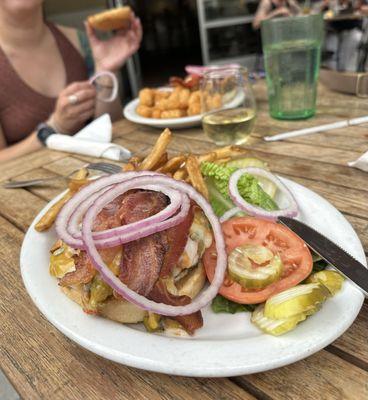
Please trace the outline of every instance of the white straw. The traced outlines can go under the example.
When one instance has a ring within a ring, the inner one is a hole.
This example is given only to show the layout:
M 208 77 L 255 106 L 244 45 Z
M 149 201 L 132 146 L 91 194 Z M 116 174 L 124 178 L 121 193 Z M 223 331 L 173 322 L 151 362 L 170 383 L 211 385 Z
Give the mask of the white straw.
M 279 134 L 272 136 L 268 136 L 264 137 L 264 140 L 269 141 L 275 141 L 294 137 L 311 134 L 339 128 L 347 127 L 352 125 L 356 125 L 368 122 L 368 116 L 364 116 L 362 117 L 356 118 L 323 125 L 308 128 L 297 130 L 287 132 Z

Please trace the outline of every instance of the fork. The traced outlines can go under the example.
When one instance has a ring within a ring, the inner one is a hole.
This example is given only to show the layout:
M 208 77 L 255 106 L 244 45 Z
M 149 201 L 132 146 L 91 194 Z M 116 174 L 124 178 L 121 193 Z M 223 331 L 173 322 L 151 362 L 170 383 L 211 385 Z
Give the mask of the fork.
M 30 180 L 7 182 L 2 186 L 9 189 L 14 188 L 18 188 L 27 187 L 46 184 L 49 182 L 58 180 L 63 179 L 67 179 L 71 177 L 78 170 L 76 170 L 65 176 L 59 176 L 47 178 L 43 178 Z M 89 163 L 84 167 L 88 169 L 97 170 L 109 174 L 113 174 L 118 173 L 122 171 L 121 167 L 119 165 L 103 162 L 98 163 Z

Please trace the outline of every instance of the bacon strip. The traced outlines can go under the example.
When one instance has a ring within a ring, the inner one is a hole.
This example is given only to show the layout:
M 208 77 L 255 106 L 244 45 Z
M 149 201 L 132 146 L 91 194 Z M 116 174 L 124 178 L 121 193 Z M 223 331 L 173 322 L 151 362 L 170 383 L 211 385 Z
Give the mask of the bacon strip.
M 142 295 L 147 296 L 150 292 L 158 279 L 163 263 L 166 250 L 167 252 L 166 242 L 160 232 L 147 237 L 125 244 L 124 249 L 121 267 L 120 278 L 129 288 Z M 167 197 L 160 193 L 146 191 L 132 193 L 126 196 L 122 202 L 119 213 L 123 224 L 129 224 L 149 217 L 157 213 L 166 207 L 167 203 Z
M 171 305 L 185 305 L 191 302 L 190 296 L 175 296 L 169 293 L 165 283 L 159 277 L 168 277 L 172 269 L 178 261 L 184 250 L 188 238 L 189 230 L 194 218 L 194 206 L 193 204 L 187 217 L 180 225 L 124 245 L 124 250 L 120 278 L 130 288 L 138 293 L 150 298 L 155 301 Z M 138 192 L 124 198 L 120 210 L 121 219 L 126 224 L 148 217 L 158 212 L 166 206 L 166 198 L 162 194 L 154 192 Z M 203 325 L 202 315 L 200 311 L 186 316 L 179 316 L 175 318 L 184 328 L 190 334 Z
M 169 276 L 172 271 L 174 267 L 178 262 L 185 248 L 188 238 L 190 228 L 193 222 L 194 216 L 194 212 L 195 206 L 192 205 L 185 220 L 178 225 L 168 229 L 163 232 L 167 245 L 167 250 L 164 261 L 161 271 L 160 276 L 164 278 Z
M 166 285 L 163 280 L 158 280 L 153 289 L 149 295 L 149 298 L 157 302 L 175 306 L 180 305 L 186 305 L 191 302 L 191 298 L 187 296 L 175 296 L 168 292 Z M 202 316 L 201 311 L 188 315 L 180 316 L 173 317 L 176 321 L 180 323 L 187 332 L 192 335 L 195 331 L 197 329 L 203 326 L 203 320 Z

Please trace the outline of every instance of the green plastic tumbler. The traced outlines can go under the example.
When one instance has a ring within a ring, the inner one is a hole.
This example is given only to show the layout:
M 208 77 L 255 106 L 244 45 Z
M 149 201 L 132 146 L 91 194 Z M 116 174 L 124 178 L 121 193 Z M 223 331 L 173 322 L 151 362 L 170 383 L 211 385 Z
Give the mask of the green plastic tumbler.
M 290 120 L 309 118 L 315 114 L 316 107 L 317 85 L 319 73 L 321 48 L 323 37 L 323 19 L 321 14 L 284 18 L 280 18 L 263 21 L 261 25 L 262 43 L 265 62 L 270 114 L 273 118 Z

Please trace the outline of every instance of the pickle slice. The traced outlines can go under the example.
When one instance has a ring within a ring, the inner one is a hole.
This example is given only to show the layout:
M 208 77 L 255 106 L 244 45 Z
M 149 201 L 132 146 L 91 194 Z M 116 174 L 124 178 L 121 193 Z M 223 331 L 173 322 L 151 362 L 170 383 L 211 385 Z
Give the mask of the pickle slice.
M 97 309 L 98 305 L 104 301 L 111 295 L 113 294 L 113 291 L 111 287 L 103 281 L 100 275 L 96 275 L 93 279 L 90 290 L 90 297 L 89 304 L 92 309 Z
M 292 317 L 281 319 L 272 319 L 265 317 L 264 312 L 264 305 L 259 305 L 253 312 L 251 317 L 251 321 L 260 329 L 264 332 L 271 335 L 278 336 L 286 333 L 294 329 L 298 323 L 306 319 L 306 314 L 302 313 Z
M 148 332 L 155 332 L 161 330 L 162 330 L 161 321 L 161 315 L 149 312 L 148 311 L 148 315 L 144 317 L 143 322 L 143 323 L 145 327 Z
M 230 278 L 245 288 L 255 289 L 259 289 L 263 288 L 277 280 L 280 276 L 282 272 L 282 263 L 281 258 L 277 255 L 274 256 L 270 250 L 263 246 L 252 246 L 246 245 L 235 248 L 230 254 L 228 258 L 228 270 Z M 269 263 L 266 265 L 253 266 L 251 260 L 256 261 L 260 264 Z
M 329 291 L 331 296 L 335 295 L 341 288 L 344 281 L 344 277 L 339 273 L 335 271 L 329 270 L 323 270 L 325 271 L 320 271 L 313 274 L 308 277 L 307 282 L 310 283 L 319 283 L 325 286 Z
M 242 246 L 242 250 L 250 260 L 251 260 L 258 264 L 263 264 L 271 260 L 274 256 L 271 250 L 264 246 L 258 245 L 248 245 L 248 244 Z
M 310 283 L 306 284 L 302 284 L 286 290 L 271 297 L 266 301 L 264 313 L 267 318 L 280 319 L 292 317 L 304 313 L 309 315 L 314 313 L 322 302 L 324 302 L 329 295 L 329 291 L 322 285 L 318 283 Z

